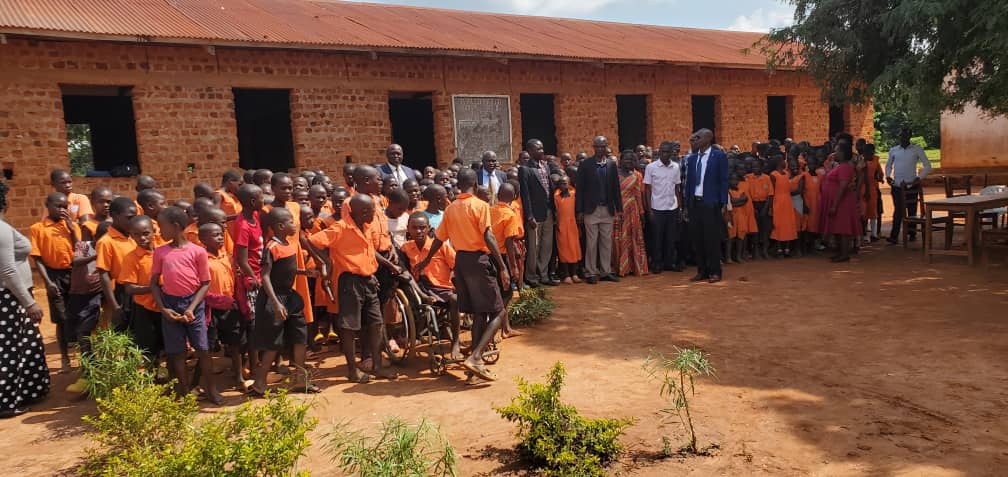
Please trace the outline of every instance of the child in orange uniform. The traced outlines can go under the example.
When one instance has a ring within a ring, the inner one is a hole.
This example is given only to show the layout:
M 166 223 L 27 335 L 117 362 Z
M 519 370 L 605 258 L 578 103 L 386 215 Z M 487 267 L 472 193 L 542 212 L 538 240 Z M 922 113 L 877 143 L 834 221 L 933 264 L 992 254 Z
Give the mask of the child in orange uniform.
M 412 266 L 411 270 L 422 291 L 448 306 L 452 335 L 451 359 L 459 359 L 461 355 L 460 350 L 460 318 L 457 299 L 452 281 L 452 271 L 455 265 L 455 251 L 450 245 L 446 244 L 432 258 L 429 266 L 424 271 L 422 275 L 418 274 L 415 265 L 426 257 L 434 240 L 430 236 L 430 228 L 427 216 L 422 210 L 410 215 L 408 226 L 409 241 L 400 248 Z
M 756 231 L 752 203 L 748 196 L 747 183 L 745 187 L 736 174 L 729 179 L 729 194 L 732 206 L 731 214 L 732 220 L 732 226 L 729 230 L 729 248 L 726 261 L 741 263 L 744 258 L 745 250 L 748 250 L 748 236 Z
M 505 183 L 500 186 L 497 196 L 497 203 L 490 208 L 491 226 L 492 232 L 498 244 L 502 244 L 502 257 L 508 268 L 512 283 L 502 283 L 501 295 L 505 308 L 514 295 L 512 291 L 516 286 L 515 281 L 519 275 L 518 261 L 519 253 L 517 244 L 521 236 L 522 223 L 521 216 L 512 208 L 511 204 L 516 197 L 516 192 L 510 183 Z M 504 313 L 502 319 L 501 333 L 503 338 L 519 335 L 510 325 L 508 314 Z
M 798 227 L 791 198 L 791 194 L 794 190 L 792 186 L 787 168 L 787 163 L 782 156 L 775 156 L 775 170 L 770 176 L 774 186 L 772 198 L 772 207 L 771 211 L 773 222 L 773 228 L 770 238 L 777 242 L 777 256 L 790 256 L 791 242 L 797 239 Z
M 559 265 L 559 273 L 564 284 L 580 283 L 580 279 L 577 275 L 577 268 L 581 258 L 579 231 L 574 208 L 576 193 L 570 186 L 570 178 L 565 175 L 560 177 L 554 196 L 554 200 L 556 208 L 557 232 L 557 245 Z
M 143 351 L 151 368 L 157 368 L 159 355 L 163 348 L 163 340 L 161 326 L 161 311 L 154 301 L 150 291 L 151 270 L 153 255 L 153 228 L 150 218 L 144 215 L 137 215 L 130 222 L 130 235 L 136 247 L 122 260 L 122 271 L 118 279 L 126 293 L 134 298 L 129 326 L 136 345 Z

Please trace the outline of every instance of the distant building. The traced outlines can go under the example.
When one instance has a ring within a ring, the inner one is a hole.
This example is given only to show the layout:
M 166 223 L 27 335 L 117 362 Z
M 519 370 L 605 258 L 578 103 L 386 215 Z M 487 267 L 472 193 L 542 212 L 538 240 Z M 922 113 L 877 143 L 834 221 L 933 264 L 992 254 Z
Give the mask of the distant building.
M 480 150 L 493 149 L 508 163 L 530 136 L 542 139 L 549 153 L 588 151 L 595 134 L 609 137 L 614 150 L 673 139 L 685 142 L 695 128 L 712 127 L 718 143 L 746 148 L 753 141 L 788 137 L 822 143 L 832 131 L 846 130 L 860 137 L 872 137 L 872 108 L 832 108 L 823 103 L 810 77 L 790 71 L 767 73 L 763 56 L 742 53 L 760 38 L 760 34 L 508 15 L 318 0 L 231 0 L 160 2 L 112 2 L 101 0 L 15 0 L 0 10 L 0 158 L 16 199 L 7 219 L 22 229 L 42 215 L 48 170 L 68 167 L 67 129 L 90 136 L 94 162 L 77 168 L 110 171 L 129 162 L 157 178 L 169 198 L 189 197 L 195 181 L 218 184 L 222 173 L 230 168 L 323 169 L 336 176 L 343 162 L 384 162 L 383 151 L 392 140 L 403 145 L 408 166 L 445 165 L 457 156 L 476 161 Z M 74 185 L 84 193 L 100 183 L 132 196 L 131 179 L 82 177 Z
M 991 118 L 981 110 L 972 105 L 966 107 L 962 114 L 943 113 L 941 119 L 941 167 L 943 171 L 954 173 L 956 169 L 996 168 L 1008 168 L 1008 118 L 1004 117 Z

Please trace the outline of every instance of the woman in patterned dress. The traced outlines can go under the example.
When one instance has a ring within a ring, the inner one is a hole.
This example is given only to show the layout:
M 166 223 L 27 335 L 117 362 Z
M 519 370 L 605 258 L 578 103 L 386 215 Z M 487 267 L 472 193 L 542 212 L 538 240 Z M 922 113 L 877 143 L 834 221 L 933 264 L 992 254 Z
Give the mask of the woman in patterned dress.
M 30 241 L 7 223 L 4 215 L 7 208 L 6 196 L 9 189 L 5 183 L 0 182 L 0 418 L 11 418 L 27 412 L 27 405 L 42 399 L 48 394 L 50 379 L 43 344 L 38 327 L 44 312 L 31 293 L 32 279 L 28 258 L 31 251 Z
M 623 208 L 622 215 L 618 215 L 613 226 L 613 247 L 614 271 L 621 276 L 626 276 L 632 273 L 636 275 L 643 275 L 648 273 L 648 261 L 644 238 L 642 218 L 645 212 L 643 202 L 643 179 L 640 173 L 636 170 L 637 156 L 631 149 L 622 152 L 619 164 L 619 179 L 621 196 Z

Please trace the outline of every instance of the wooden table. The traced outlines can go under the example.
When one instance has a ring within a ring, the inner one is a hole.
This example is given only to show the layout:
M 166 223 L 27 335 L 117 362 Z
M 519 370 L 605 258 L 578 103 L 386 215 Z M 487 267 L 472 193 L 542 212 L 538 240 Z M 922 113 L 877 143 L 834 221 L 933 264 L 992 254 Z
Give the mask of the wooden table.
M 966 256 L 971 267 L 976 261 L 976 242 L 979 235 L 979 216 L 982 211 L 1000 207 L 1008 206 L 1008 193 L 989 195 L 969 195 L 925 201 L 925 210 L 924 251 L 927 262 L 931 263 L 931 255 L 947 255 Z M 966 250 L 939 250 L 933 249 L 932 235 L 933 215 L 935 211 L 945 211 L 949 213 L 964 213 L 966 218 L 965 228 L 966 242 Z

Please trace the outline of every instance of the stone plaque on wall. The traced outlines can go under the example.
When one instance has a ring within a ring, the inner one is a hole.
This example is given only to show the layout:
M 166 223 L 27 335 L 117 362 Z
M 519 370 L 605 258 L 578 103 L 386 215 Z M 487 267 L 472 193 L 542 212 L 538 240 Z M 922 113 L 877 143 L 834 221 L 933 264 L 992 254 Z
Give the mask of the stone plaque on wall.
M 454 95 L 452 98 L 453 114 L 455 126 L 455 137 L 456 155 L 464 160 L 467 165 L 475 161 L 479 161 L 483 152 L 487 150 L 495 151 L 500 162 L 511 162 L 511 125 L 509 96 L 489 95 Z

